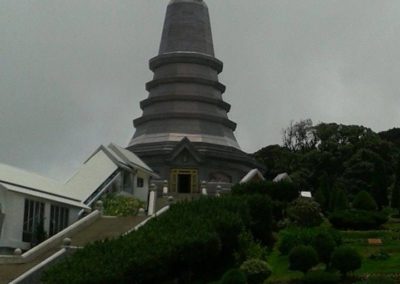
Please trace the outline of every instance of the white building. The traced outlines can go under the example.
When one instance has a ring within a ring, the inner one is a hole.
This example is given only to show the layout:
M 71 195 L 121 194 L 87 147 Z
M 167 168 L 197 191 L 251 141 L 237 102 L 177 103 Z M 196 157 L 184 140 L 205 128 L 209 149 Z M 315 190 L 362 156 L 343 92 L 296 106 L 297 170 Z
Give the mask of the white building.
M 69 180 L 63 184 L 51 179 L 5 165 L 0 165 L 0 253 L 15 248 L 29 249 L 37 236 L 37 230 L 40 225 L 49 236 L 53 235 L 78 220 L 84 211 L 89 211 L 92 204 L 105 193 L 111 191 L 133 196 L 147 203 L 150 181 L 151 177 L 156 176 L 150 168 L 131 152 L 114 144 L 107 146 L 101 146 L 92 154 Z

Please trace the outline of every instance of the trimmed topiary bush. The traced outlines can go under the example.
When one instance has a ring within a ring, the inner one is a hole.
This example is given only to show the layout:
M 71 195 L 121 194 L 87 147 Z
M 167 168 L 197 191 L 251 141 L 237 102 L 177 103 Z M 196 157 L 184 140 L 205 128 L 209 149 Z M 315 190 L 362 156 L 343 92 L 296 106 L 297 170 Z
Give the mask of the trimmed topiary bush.
M 259 259 L 250 259 L 243 262 L 244 263 L 240 266 L 240 270 L 246 275 L 247 280 L 249 284 L 257 284 L 262 283 L 270 276 L 272 272 L 270 267 L 267 262 L 264 261 Z
M 340 232 L 330 228 L 325 228 L 315 227 L 313 228 L 290 228 L 283 230 L 279 231 L 279 238 L 278 249 L 281 254 L 285 255 L 289 253 L 294 247 L 301 245 L 314 245 L 314 240 L 317 235 L 321 233 L 326 233 L 330 235 L 334 240 L 336 245 L 340 245 L 342 242 L 342 238 Z
M 237 269 L 230 269 L 232 270 L 228 270 L 223 276 L 220 282 L 220 284 L 245 284 L 247 283 L 245 274 L 239 270 Z
M 305 275 L 303 279 L 303 283 L 308 284 L 334 284 L 339 283 L 340 279 L 340 277 L 338 274 L 330 272 L 319 270 L 315 271 L 310 271 Z
M 341 272 L 341 273 L 344 277 L 346 276 L 348 272 L 352 272 L 360 268 L 361 267 L 362 259 L 359 253 L 354 249 L 350 247 L 343 246 L 341 247 L 336 248 L 332 255 L 332 267 L 336 269 Z
M 289 256 L 289 269 L 292 270 L 296 270 L 301 271 L 305 273 L 318 263 L 318 257 L 316 252 L 315 249 L 310 246 L 306 246 L 302 245 L 294 248 L 290 251 Z
M 353 208 L 361 210 L 372 211 L 376 211 L 378 207 L 375 200 L 373 198 L 367 191 L 360 191 L 355 197 L 353 201 Z
M 289 205 L 287 212 L 289 219 L 295 224 L 300 226 L 309 227 L 319 226 L 323 221 L 319 204 L 310 198 L 298 198 Z

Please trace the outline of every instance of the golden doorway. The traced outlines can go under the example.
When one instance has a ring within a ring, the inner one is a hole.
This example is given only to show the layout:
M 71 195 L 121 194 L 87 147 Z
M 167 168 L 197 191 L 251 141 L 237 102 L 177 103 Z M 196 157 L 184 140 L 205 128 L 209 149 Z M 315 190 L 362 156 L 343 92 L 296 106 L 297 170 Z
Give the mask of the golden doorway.
M 198 183 L 198 170 L 194 169 L 173 169 L 171 170 L 170 181 L 170 186 L 171 192 L 176 193 L 188 194 L 189 193 L 197 193 L 199 192 Z

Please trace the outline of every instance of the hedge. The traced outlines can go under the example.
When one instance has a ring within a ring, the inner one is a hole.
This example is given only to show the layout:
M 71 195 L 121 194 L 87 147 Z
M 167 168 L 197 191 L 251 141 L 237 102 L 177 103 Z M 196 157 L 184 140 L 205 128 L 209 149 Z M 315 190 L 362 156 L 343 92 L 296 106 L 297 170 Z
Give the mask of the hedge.
M 253 198 L 225 196 L 220 198 L 210 199 L 206 198 L 190 202 L 183 202 L 172 206 L 165 214 L 150 221 L 138 231 L 117 239 L 94 243 L 77 252 L 65 261 L 51 268 L 45 272 L 42 281 L 46 283 L 160 283 L 168 281 L 189 282 L 193 280 L 201 280 L 206 281 L 216 278 L 220 273 L 233 264 L 235 251 L 238 247 L 238 237 L 244 230 L 251 230 L 253 224 L 260 224 L 266 230 L 271 227 L 270 207 L 270 202 L 268 198 L 261 196 L 257 202 L 263 202 L 263 209 L 251 210 L 250 204 L 254 202 Z M 265 230 L 261 235 L 268 235 Z
M 382 212 L 367 211 L 365 210 L 344 210 L 342 211 L 336 211 L 329 215 L 329 220 L 334 227 L 340 229 L 366 230 L 379 229 L 382 225 L 388 221 L 388 215 Z

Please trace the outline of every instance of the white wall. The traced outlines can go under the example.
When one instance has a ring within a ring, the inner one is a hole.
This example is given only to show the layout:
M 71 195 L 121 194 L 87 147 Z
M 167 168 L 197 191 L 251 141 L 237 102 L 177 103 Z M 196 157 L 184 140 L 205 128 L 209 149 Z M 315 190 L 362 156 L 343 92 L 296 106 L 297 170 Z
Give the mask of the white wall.
M 144 202 L 147 203 L 148 199 L 149 187 L 149 180 L 150 176 L 147 174 L 143 172 L 138 171 L 136 175 L 134 177 L 134 192 L 133 192 L 135 197 Z M 142 178 L 144 181 L 144 183 L 143 187 L 137 187 L 137 180 L 138 178 Z
M 24 198 L 22 195 L 9 191 L 2 187 L 0 188 L 1 194 L 0 198 L 3 210 L 5 214 L 5 218 L 0 238 L 0 247 L 7 247 L 27 249 L 29 248 L 29 243 L 22 242 L 23 217 L 24 211 Z
M 2 205 L 2 209 L 5 214 L 4 222 L 0 237 L 0 247 L 6 247 L 26 249 L 30 249 L 30 243 L 23 242 L 22 239 L 23 224 L 25 200 L 26 198 L 37 201 L 44 202 L 45 204 L 45 231 L 49 233 L 50 213 L 50 209 L 51 205 L 61 206 L 69 208 L 69 225 L 70 225 L 77 221 L 80 208 L 72 207 L 61 203 L 57 203 L 46 200 L 35 198 L 10 191 L 7 190 L 0 185 L 0 202 Z

